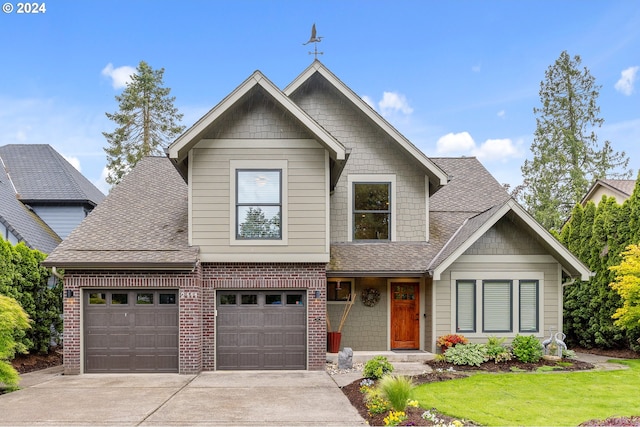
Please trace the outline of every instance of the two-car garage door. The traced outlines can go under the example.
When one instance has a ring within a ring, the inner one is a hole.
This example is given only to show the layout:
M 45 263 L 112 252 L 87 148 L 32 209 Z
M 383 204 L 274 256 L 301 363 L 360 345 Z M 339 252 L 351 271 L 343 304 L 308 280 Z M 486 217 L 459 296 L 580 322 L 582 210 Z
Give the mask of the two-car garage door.
M 84 371 L 88 373 L 145 372 L 178 372 L 179 352 L 179 315 L 177 290 L 88 290 L 83 293 L 84 307 Z M 307 339 L 306 316 L 306 291 L 244 290 L 240 291 L 218 291 L 216 297 L 217 312 L 215 337 L 216 353 L 216 369 L 233 370 L 306 369 L 306 349 Z

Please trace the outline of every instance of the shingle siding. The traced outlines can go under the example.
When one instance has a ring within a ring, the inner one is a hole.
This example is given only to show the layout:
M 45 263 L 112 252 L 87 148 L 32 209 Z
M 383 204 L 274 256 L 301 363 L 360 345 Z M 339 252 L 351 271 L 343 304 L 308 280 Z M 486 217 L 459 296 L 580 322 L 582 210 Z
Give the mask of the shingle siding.
M 529 234 L 524 232 L 506 218 L 502 218 L 490 229 L 464 252 L 465 255 L 506 255 L 519 254 L 524 255 L 547 254 L 543 247 Z

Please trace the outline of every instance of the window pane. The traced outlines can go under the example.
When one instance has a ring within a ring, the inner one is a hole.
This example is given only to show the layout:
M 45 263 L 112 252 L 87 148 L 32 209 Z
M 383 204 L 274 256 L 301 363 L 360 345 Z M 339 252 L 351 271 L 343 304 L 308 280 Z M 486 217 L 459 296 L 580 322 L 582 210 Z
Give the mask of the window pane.
M 354 210 L 359 211 L 363 210 L 370 211 L 389 211 L 390 205 L 389 189 L 391 185 L 388 183 L 354 183 Z
M 94 304 L 106 304 L 106 294 L 104 293 L 90 293 L 89 296 L 89 303 L 93 305 Z
M 344 281 L 337 282 L 327 282 L 327 301 L 348 301 L 351 293 L 351 282 Z
M 476 286 L 475 281 L 457 281 L 457 332 L 475 332 L 475 288 Z
M 512 287 L 510 281 L 485 281 L 483 284 L 483 330 L 486 332 L 510 332 L 512 329 L 512 300 L 511 291 Z
M 288 294 L 286 297 L 287 304 L 290 305 L 303 305 L 303 295 L 301 294 Z
M 238 224 L 237 235 L 240 238 L 253 239 L 277 239 L 281 238 L 281 206 L 238 206 L 237 211 Z
M 111 297 L 111 304 L 113 305 L 124 304 L 128 304 L 128 294 L 112 294 Z
M 153 293 L 138 293 L 136 303 L 139 304 L 145 304 L 145 305 L 149 304 L 153 304 Z
M 249 294 L 251 295 L 242 295 L 241 298 L 241 304 L 248 305 L 257 305 L 257 295 L 253 294 Z
M 520 281 L 520 304 L 519 308 L 520 314 L 520 332 L 538 332 L 538 281 Z
M 390 214 L 386 213 L 354 213 L 354 240 L 389 240 L 389 234 Z
M 240 204 L 280 204 L 280 170 L 237 170 L 237 202 Z
M 265 298 L 265 303 L 268 305 L 273 305 L 282 304 L 282 295 L 278 294 L 276 295 L 266 295 Z
M 234 294 L 228 295 L 230 294 L 224 294 L 219 296 L 219 305 L 235 305 L 236 303 L 236 295 Z
M 162 304 L 176 304 L 176 294 L 174 293 L 160 293 L 159 298 L 159 303 Z

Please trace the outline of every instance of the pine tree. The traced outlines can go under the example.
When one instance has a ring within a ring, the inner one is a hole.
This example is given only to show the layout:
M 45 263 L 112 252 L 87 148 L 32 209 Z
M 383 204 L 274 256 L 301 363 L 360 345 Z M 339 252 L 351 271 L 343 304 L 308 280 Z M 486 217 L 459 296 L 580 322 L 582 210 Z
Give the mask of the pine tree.
M 107 167 L 109 171 L 106 181 L 113 185 L 117 184 L 136 163 L 143 157 L 150 155 L 163 155 L 162 149 L 166 147 L 184 130 L 184 126 L 178 124 L 183 117 L 174 106 L 175 97 L 169 97 L 170 89 L 163 87 L 163 79 L 164 69 L 154 70 L 145 62 L 141 61 L 122 94 L 115 97 L 119 105 L 119 111 L 112 114 L 106 113 L 107 117 L 116 123 L 117 127 L 112 133 L 102 132 L 109 145 L 104 149 L 107 155 Z
M 530 213 L 547 229 L 559 229 L 575 204 L 581 201 L 589 186 L 595 179 L 609 177 L 621 178 L 631 176 L 627 169 L 629 160 L 624 152 L 614 152 L 610 142 L 606 141 L 600 147 L 595 130 L 605 121 L 599 116 L 599 108 L 596 103 L 600 88 L 586 67 L 580 70 L 581 60 L 576 54 L 572 59 L 565 50 L 551 67 L 547 69 L 539 91 L 542 106 L 534 109 L 537 124 L 531 149 L 533 156 L 532 161 L 526 160 L 521 169 L 525 185 L 523 201 Z

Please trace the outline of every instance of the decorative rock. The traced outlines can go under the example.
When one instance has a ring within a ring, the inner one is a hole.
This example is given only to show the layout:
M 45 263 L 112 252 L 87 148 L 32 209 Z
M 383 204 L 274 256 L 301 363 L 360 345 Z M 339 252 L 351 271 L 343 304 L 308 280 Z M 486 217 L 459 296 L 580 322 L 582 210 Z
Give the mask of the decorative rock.
M 338 353 L 338 369 L 351 369 L 353 365 L 353 352 L 351 348 L 346 347 Z

